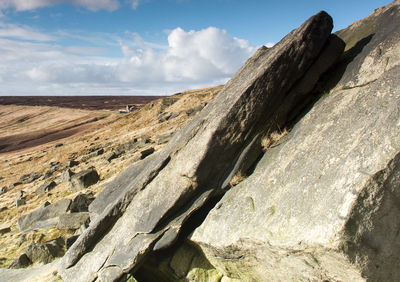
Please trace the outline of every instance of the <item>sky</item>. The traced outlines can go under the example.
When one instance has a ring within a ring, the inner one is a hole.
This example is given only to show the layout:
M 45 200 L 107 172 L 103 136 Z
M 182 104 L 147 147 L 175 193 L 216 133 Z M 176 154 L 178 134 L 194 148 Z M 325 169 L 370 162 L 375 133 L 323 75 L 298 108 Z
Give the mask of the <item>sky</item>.
M 355 21 L 368 16 L 374 9 L 392 2 L 380 0 L 306 0 L 302 1 L 232 0 L 0 0 L 0 96 L 31 95 L 168 95 L 185 90 L 206 87 L 225 83 L 261 45 L 271 47 L 317 12 L 324 10 L 333 17 L 335 31 L 346 27 Z

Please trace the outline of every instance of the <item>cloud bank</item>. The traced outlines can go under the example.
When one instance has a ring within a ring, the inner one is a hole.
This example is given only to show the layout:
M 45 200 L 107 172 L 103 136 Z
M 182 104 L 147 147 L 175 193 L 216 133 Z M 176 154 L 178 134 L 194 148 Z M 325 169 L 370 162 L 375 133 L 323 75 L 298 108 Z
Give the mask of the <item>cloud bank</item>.
M 0 9 L 14 9 L 18 11 L 23 11 L 32 10 L 48 6 L 53 6 L 58 4 L 67 3 L 77 6 L 80 6 L 88 9 L 92 11 L 95 11 L 103 9 L 113 11 L 117 9 L 121 6 L 121 2 L 118 0 L 0 0 Z M 139 2 L 138 0 L 133 0 L 132 7 L 135 6 L 135 8 L 138 6 Z
M 224 30 L 212 27 L 196 31 L 187 31 L 177 28 L 169 32 L 167 44 L 163 46 L 147 42 L 137 33 L 127 32 L 125 38 L 113 38 L 120 49 L 120 57 L 106 57 L 102 48 L 78 46 L 63 46 L 57 44 L 60 34 L 65 37 L 67 33 L 52 35 L 43 34 L 26 26 L 10 24 L 0 24 L 0 81 L 2 85 L 0 95 L 122 95 L 126 94 L 135 95 L 164 95 L 187 89 L 208 86 L 225 83 L 252 54 L 256 51 L 257 47 L 252 45 L 248 41 L 231 36 Z M 108 37 L 104 40 L 110 40 L 109 35 L 103 35 Z

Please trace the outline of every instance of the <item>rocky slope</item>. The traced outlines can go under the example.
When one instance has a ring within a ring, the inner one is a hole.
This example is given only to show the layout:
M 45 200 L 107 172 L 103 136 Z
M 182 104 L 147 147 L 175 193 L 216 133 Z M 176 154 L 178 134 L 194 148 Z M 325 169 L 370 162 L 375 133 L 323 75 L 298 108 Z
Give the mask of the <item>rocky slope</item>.
M 154 154 L 126 169 L 112 180 L 89 206 L 90 223 L 61 259 L 46 270 L 57 268 L 59 275 L 66 281 L 334 281 L 398 281 L 400 265 L 400 189 L 399 151 L 400 101 L 398 83 L 400 71 L 400 0 L 378 10 L 370 16 L 335 34 L 331 34 L 332 18 L 323 11 L 312 17 L 271 49 L 260 48 L 202 111 L 193 120 L 177 131 L 167 145 Z M 0 277 L 21 277 L 19 272 L 2 271 Z

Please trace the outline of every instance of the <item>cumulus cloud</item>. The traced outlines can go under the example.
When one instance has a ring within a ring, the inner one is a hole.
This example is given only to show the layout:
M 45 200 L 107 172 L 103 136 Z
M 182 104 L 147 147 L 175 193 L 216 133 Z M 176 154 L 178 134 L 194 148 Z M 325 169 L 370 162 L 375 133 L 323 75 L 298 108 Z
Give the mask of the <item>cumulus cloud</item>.
M 41 34 L 23 26 L 9 26 L 9 32 L 6 26 L 0 27 L 0 79 L 3 83 L 0 95 L 21 94 L 31 91 L 31 94 L 46 94 L 51 95 L 74 94 L 169 94 L 191 88 L 210 86 L 226 82 L 251 55 L 258 49 L 245 40 L 233 37 L 224 30 L 212 27 L 197 31 L 186 31 L 180 28 L 173 29 L 168 35 L 168 45 L 162 46 L 146 42 L 138 33 L 127 33 L 126 37 L 118 39 L 121 57 L 109 57 L 105 56 L 102 48 L 75 46 L 64 47 L 56 44 L 57 41 L 48 42 L 44 34 L 41 41 L 26 41 L 18 39 L 30 39 L 32 34 L 39 39 Z M 24 30 L 19 32 L 12 32 L 16 27 Z M 2 33 L 6 35 L 14 35 L 1 38 Z M 16 91 L 12 93 L 4 93 L 8 91 Z
M 84 7 L 90 10 L 95 11 L 102 9 L 113 11 L 120 7 L 120 0 L 0 0 L 0 9 L 8 9 L 12 8 L 18 11 L 26 11 L 48 6 L 52 6 L 63 3 L 69 3 L 73 5 L 80 6 Z

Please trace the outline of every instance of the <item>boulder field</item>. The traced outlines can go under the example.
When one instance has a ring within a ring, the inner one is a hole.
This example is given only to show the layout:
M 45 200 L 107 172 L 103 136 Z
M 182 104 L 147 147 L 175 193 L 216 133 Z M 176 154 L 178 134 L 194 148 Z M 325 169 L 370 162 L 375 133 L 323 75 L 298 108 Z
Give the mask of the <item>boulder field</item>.
M 178 131 L 164 147 L 118 175 L 89 206 L 90 224 L 77 239 L 60 260 L 53 264 L 64 281 L 350 281 L 400 281 L 400 95 L 400 1 L 395 1 L 387 6 L 377 9 L 368 17 L 332 35 L 333 20 L 326 12 L 319 12 L 271 48 L 260 48 L 214 98 L 192 121 Z M 0 271 L 0 277 L 12 279 L 12 270 Z

